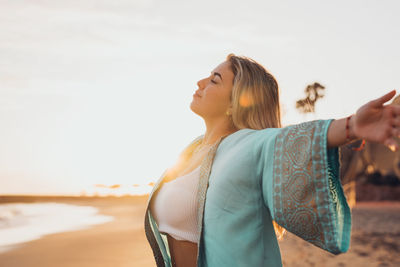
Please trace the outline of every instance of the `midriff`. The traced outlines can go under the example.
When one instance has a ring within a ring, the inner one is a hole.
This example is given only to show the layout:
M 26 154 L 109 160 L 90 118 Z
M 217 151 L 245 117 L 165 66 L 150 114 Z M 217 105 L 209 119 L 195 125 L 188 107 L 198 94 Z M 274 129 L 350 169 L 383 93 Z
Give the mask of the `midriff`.
M 173 267 L 196 267 L 197 255 L 197 243 L 194 243 L 189 241 L 181 240 L 177 240 L 175 239 L 171 236 L 167 234 L 169 250 L 170 250 L 171 258 Z

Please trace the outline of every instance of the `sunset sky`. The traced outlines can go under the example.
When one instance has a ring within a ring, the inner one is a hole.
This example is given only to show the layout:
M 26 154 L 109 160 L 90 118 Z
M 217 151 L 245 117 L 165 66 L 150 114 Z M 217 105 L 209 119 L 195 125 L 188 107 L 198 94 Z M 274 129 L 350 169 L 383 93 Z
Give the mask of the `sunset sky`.
M 360 105 L 393 89 L 400 90 L 400 1 L 348 1 L 194 1 L 104 0 L 98 1 L 0 0 L 0 194 L 75 194 L 92 189 L 94 184 L 121 185 L 145 184 L 157 180 L 165 168 L 172 164 L 181 150 L 194 138 L 204 132 L 203 121 L 189 110 L 189 106 L 198 80 L 207 76 L 230 53 L 251 57 L 266 67 L 276 78 L 280 86 L 284 125 L 315 119 L 340 118 L 355 112 Z M 315 116 L 304 116 L 297 113 L 294 102 L 303 96 L 304 87 L 314 81 L 326 85 L 326 96 L 317 104 Z

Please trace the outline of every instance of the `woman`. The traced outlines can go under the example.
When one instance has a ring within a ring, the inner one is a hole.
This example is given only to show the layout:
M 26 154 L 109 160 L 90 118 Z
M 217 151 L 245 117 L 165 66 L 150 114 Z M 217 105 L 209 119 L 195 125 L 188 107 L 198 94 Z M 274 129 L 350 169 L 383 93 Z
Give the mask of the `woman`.
M 283 228 L 319 247 L 335 254 L 347 251 L 349 246 L 351 223 L 350 212 L 339 181 L 338 147 L 357 139 L 383 143 L 395 149 L 399 148 L 394 138 L 400 134 L 400 107 L 382 105 L 396 95 L 393 91 L 359 108 L 355 115 L 336 120 L 318 120 L 280 128 L 280 115 L 278 85 L 275 79 L 260 65 L 251 59 L 230 54 L 227 59 L 213 70 L 210 76 L 200 80 L 191 105 L 192 111 L 202 117 L 206 125 L 206 132 L 191 143 L 182 153 L 177 163 L 163 174 L 150 194 L 145 219 L 146 235 L 153 250 L 157 266 L 282 266 L 277 239 L 283 232 Z

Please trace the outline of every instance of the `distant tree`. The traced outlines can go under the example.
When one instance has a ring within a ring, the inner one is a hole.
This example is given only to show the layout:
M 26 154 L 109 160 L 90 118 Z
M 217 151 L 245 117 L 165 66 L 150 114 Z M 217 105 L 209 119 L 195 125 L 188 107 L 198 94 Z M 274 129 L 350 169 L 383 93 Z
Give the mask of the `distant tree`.
M 325 87 L 318 83 L 316 82 L 312 84 L 307 86 L 304 91 L 306 95 L 306 97 L 297 101 L 296 102 L 296 108 L 302 113 L 314 113 L 315 111 L 315 104 L 317 100 L 323 97 L 324 97 L 324 93 Z

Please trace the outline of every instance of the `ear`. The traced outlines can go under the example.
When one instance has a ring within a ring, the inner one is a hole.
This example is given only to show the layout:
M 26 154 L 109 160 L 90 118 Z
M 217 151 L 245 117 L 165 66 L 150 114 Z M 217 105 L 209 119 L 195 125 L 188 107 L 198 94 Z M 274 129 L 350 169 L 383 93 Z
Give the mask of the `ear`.
M 225 114 L 228 116 L 231 116 L 232 114 L 232 109 L 233 111 L 232 106 L 230 106 L 227 110 Z

